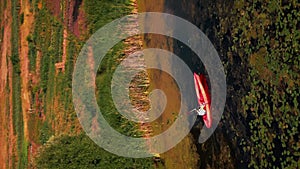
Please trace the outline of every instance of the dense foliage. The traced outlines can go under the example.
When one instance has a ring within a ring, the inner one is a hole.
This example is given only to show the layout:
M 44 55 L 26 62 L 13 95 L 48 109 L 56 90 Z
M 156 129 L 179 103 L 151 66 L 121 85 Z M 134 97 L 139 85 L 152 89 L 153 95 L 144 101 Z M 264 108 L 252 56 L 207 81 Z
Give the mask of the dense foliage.
M 145 168 L 152 168 L 152 159 L 136 159 L 120 157 L 112 154 L 104 150 L 97 145 L 89 138 L 85 134 L 81 134 L 76 136 L 59 136 L 55 138 L 51 138 L 43 147 L 40 151 L 39 155 L 36 159 L 36 167 L 42 169 L 76 169 L 80 168 L 84 169 L 91 168 L 125 168 L 123 169 L 130 168 L 142 169 Z
M 299 164 L 299 122 L 300 118 L 299 106 L 300 96 L 299 92 L 300 82 L 299 84 L 300 60 L 299 54 L 300 46 L 299 4 L 295 1 L 287 2 L 273 1 L 235 2 L 236 13 L 241 14 L 237 19 L 240 21 L 236 25 L 238 29 L 233 30 L 234 43 L 238 44 L 231 50 L 242 56 L 242 60 L 246 60 L 249 64 L 249 70 L 250 76 L 247 77 L 251 83 L 249 92 L 243 99 L 244 114 L 249 120 L 250 133 L 251 133 L 249 145 L 244 147 L 244 151 L 250 151 L 251 157 L 251 161 L 249 165 L 255 168 L 296 168 Z
M 239 154 L 236 158 L 242 161 L 236 161 L 236 164 L 247 164 L 246 168 L 297 168 L 299 165 L 299 104 L 300 100 L 299 87 L 300 58 L 299 55 L 300 46 L 299 3 L 292 1 L 289 2 L 272 0 L 268 1 L 257 1 L 238 0 L 228 3 L 216 3 L 217 12 L 213 12 L 212 16 L 216 16 L 218 21 L 214 34 L 219 38 L 213 42 L 220 46 L 219 50 L 223 59 L 227 73 L 229 98 L 227 100 L 227 110 L 229 113 L 224 112 L 224 129 L 232 140 L 231 151 Z
M 106 24 L 117 18 L 124 16 L 130 12 L 130 8 L 131 8 L 129 4 L 131 2 L 128 0 L 87 0 L 83 3 L 85 3 L 85 10 L 87 14 L 87 16 L 89 27 L 89 33 L 93 33 Z

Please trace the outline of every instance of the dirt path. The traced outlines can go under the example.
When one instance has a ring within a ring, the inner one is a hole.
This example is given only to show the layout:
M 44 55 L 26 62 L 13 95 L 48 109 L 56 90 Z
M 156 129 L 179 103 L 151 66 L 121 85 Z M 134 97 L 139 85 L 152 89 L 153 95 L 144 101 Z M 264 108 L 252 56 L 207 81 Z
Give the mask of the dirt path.
M 7 5 L 4 11 L 2 18 L 2 22 L 0 24 L 4 29 L 3 39 L 1 39 L 0 58 L 0 114 L 0 161 L 1 161 L 0 165 L 0 169 L 13 168 L 12 157 L 15 151 L 14 150 L 16 143 L 15 136 L 13 132 L 12 105 L 12 92 L 9 93 L 6 89 L 7 85 L 9 86 L 9 90 L 12 91 L 12 65 L 10 61 L 9 56 L 11 56 L 11 30 L 12 30 L 11 26 L 12 22 L 11 9 L 11 1 L 6 1 Z M 2 5 L 5 1 L 1 0 L 0 2 Z
M 10 14 L 11 12 L 11 5 L 8 1 L 6 9 L 4 10 L 3 19 L 1 24 L 4 28 L 4 32 L 1 47 L 0 69 L 0 100 L 0 143 L 1 141 L 0 147 L 0 151 L 3 153 L 0 153 L 0 161 L 2 161 L 1 165 L 0 163 L 0 168 L 6 168 L 8 159 L 8 140 L 7 136 L 8 132 L 7 123 L 7 98 L 6 100 L 7 94 L 6 90 L 7 82 L 8 69 L 7 64 L 7 57 L 11 52 L 10 47 L 11 31 L 11 27 L 12 19 Z M 3 0 L 2 0 L 0 4 L 4 3 Z
M 21 89 L 22 109 L 23 116 L 24 130 L 24 135 L 25 141 L 29 141 L 28 122 L 28 111 L 31 110 L 31 106 L 30 99 L 31 98 L 29 88 L 29 79 L 30 81 L 29 72 L 29 62 L 28 53 L 29 51 L 27 38 L 30 33 L 34 20 L 34 16 L 32 12 L 30 12 L 30 4 L 29 0 L 20 0 L 21 8 L 21 13 L 24 13 L 24 21 L 22 25 L 20 27 L 20 33 L 19 31 L 20 37 L 20 46 L 19 50 L 20 56 L 21 79 L 21 85 L 22 85 Z
M 7 81 L 7 57 L 11 55 L 11 48 L 10 44 L 11 34 L 11 26 L 12 20 L 10 12 L 11 12 L 11 4 L 7 2 L 7 6 L 4 12 L 3 21 L 2 19 L 1 27 L 4 27 L 4 32 L 2 41 L 1 46 L 1 53 L 0 72 L 0 92 L 1 96 L 5 96 L 4 95 L 5 93 L 5 89 Z M 4 98 L 2 97 L 0 99 L 2 100 Z M 1 105 L 0 109 L 2 107 Z M 3 3 L 5 2 L 0 2 Z

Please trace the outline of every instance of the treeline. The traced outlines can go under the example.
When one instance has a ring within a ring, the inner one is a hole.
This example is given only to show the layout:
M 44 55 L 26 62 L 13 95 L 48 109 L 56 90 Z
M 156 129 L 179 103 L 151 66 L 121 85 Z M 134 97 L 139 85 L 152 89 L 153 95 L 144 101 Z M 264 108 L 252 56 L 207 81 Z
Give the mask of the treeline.
M 104 150 L 97 145 L 88 137 L 84 133 L 76 136 L 69 136 L 65 135 L 50 139 L 40 150 L 39 154 L 36 159 L 35 167 L 39 169 L 76 169 L 80 168 L 85 169 L 92 168 L 90 169 L 99 168 L 104 168 L 108 169 L 112 168 L 133 169 L 139 169 L 152 168 L 152 159 L 136 159 L 121 157 L 112 154 Z

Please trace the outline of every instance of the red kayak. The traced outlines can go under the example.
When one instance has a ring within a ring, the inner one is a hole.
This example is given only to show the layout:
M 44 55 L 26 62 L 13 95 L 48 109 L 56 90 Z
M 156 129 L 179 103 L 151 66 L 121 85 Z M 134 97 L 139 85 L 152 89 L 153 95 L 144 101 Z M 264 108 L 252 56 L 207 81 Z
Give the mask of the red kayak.
M 207 128 L 210 128 L 212 123 L 212 116 L 210 108 L 211 102 L 210 94 L 209 91 L 205 76 L 201 74 L 199 75 L 195 73 L 194 72 L 194 76 L 195 88 L 198 100 L 199 105 L 205 105 L 204 109 L 206 112 L 205 116 L 204 114 L 203 116 L 203 120 Z

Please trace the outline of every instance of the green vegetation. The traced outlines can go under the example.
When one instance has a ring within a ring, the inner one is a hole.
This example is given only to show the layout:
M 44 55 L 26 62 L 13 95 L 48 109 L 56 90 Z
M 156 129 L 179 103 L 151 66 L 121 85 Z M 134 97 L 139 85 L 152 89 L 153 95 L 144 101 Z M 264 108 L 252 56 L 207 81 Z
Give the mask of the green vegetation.
M 130 136 L 141 137 L 141 133 L 137 131 L 138 124 L 128 120 L 125 118 L 120 114 L 119 114 L 114 105 L 111 94 L 111 83 L 113 74 L 116 68 L 120 61 L 116 61 L 122 58 L 123 54 L 122 50 L 124 47 L 123 43 L 118 43 L 118 44 L 114 46 L 114 48 L 109 51 L 106 55 L 102 61 L 96 78 L 96 82 L 97 88 L 96 92 L 98 104 L 101 109 L 101 111 L 106 119 L 112 127 L 122 134 Z
M 72 130 L 68 131 L 70 133 L 74 133 L 74 127 L 76 119 L 76 115 L 73 109 L 71 94 L 71 82 L 73 69 L 74 59 L 79 52 L 81 46 L 76 38 L 69 33 L 69 36 L 67 42 L 67 54 L 65 72 L 63 73 L 55 68 L 55 63 L 58 63 L 62 61 L 63 45 L 63 23 L 59 18 L 55 18 L 47 8 L 44 3 L 43 6 L 40 10 L 35 4 L 35 20 L 34 31 L 26 38 L 29 43 L 30 72 L 34 74 L 37 72 L 36 67 L 37 59 L 40 59 L 40 80 L 38 84 L 31 84 L 33 90 L 32 91 L 33 100 L 38 107 L 40 116 L 45 116 L 47 120 L 39 125 L 39 142 L 42 144 L 46 142 L 50 136 L 56 133 L 63 133 L 69 129 L 67 128 L 59 128 L 56 126 L 71 125 Z M 37 104 L 36 100 L 39 100 Z
M 30 63 L 29 70 L 31 72 L 35 71 L 36 67 L 36 59 L 37 51 L 33 42 L 32 36 L 30 34 L 26 39 L 28 43 L 29 51 L 28 55 L 29 59 L 29 65 Z
M 46 86 L 50 84 L 54 85 L 54 77 L 51 78 L 50 72 L 55 72 L 54 68 L 54 64 L 60 60 L 62 55 L 62 41 L 63 37 L 62 34 L 63 30 L 62 26 L 59 21 L 52 16 L 46 8 L 42 8 L 41 10 L 36 13 L 36 17 L 34 31 L 32 39 L 32 46 L 36 51 L 38 50 L 42 53 L 41 64 L 41 82 L 40 86 L 45 93 L 49 87 L 50 90 L 54 86 Z M 31 61 L 31 66 L 35 66 L 36 55 L 34 52 Z
M 88 22 L 89 26 L 88 27 L 89 33 L 93 33 L 106 24 L 112 21 L 113 20 L 126 15 L 129 14 L 130 10 L 129 3 L 131 2 L 128 0 L 87 0 L 83 3 L 85 3 L 85 11 L 87 14 Z
M 228 27 L 225 22 L 230 22 L 232 44 L 227 52 L 229 59 L 228 66 L 235 66 L 236 63 L 246 64 L 247 70 L 246 75 L 243 80 L 250 83 L 244 85 L 248 88 L 247 92 L 242 99 L 242 115 L 247 123 L 246 126 L 249 130 L 250 138 L 245 138 L 239 143 L 243 148 L 244 153 L 248 153 L 250 156 L 248 167 L 255 168 L 297 168 L 299 165 L 299 129 L 299 102 L 300 98 L 299 89 L 300 84 L 299 82 L 300 62 L 299 53 L 300 47 L 299 42 L 300 38 L 299 23 L 299 5 L 295 0 L 287 3 L 275 0 L 265 1 L 255 1 L 234 1 L 233 5 L 232 16 L 229 21 L 221 20 L 222 27 Z
M 17 136 L 17 157 L 19 157 L 18 161 L 15 156 L 12 157 L 13 161 L 17 161 L 16 168 L 25 168 L 26 165 L 27 167 L 27 145 L 26 141 L 24 137 L 24 131 L 23 116 L 22 112 L 21 91 L 21 84 L 20 69 L 19 46 L 19 12 L 20 6 L 19 1 L 15 0 L 13 0 L 12 3 L 12 15 L 13 19 L 12 24 L 12 40 L 11 38 L 12 46 L 12 54 L 11 59 L 13 66 L 13 89 L 12 93 L 13 101 L 13 118 L 14 132 Z
M 48 127 L 50 124 L 50 118 L 54 116 L 54 110 L 53 106 L 55 81 L 55 63 L 61 59 L 62 51 L 62 26 L 57 19 L 52 16 L 48 10 L 44 7 L 40 10 L 35 6 L 35 20 L 34 31 L 27 38 L 29 45 L 29 51 L 30 69 L 31 73 L 36 73 L 36 65 L 37 57 L 40 57 L 40 80 L 38 84 L 31 84 L 33 90 L 32 91 L 33 101 L 39 100 L 39 103 L 34 103 L 38 106 L 39 113 L 48 116 L 44 124 L 40 124 L 39 137 L 40 137 L 39 142 L 44 144 L 53 133 L 52 129 Z
M 39 137 L 39 141 L 41 144 L 45 144 L 48 140 L 50 137 L 52 133 L 51 134 L 52 129 L 50 128 L 48 123 L 46 122 L 41 125 L 43 126 L 40 126 L 40 129 L 39 133 L 40 133 Z
M 40 151 L 39 155 L 37 156 L 35 165 L 39 169 L 62 169 L 69 168 L 67 169 L 88 168 L 123 168 L 125 169 L 134 168 L 138 169 L 151 168 L 152 164 L 152 160 L 150 159 L 146 160 L 142 159 L 135 159 L 120 157 L 107 152 L 94 143 L 93 141 L 84 134 L 82 134 L 75 136 L 67 136 L 65 135 L 52 138 L 44 145 Z
M 52 16 L 44 6 L 41 10 L 37 11 L 36 15 L 35 28 L 32 37 L 26 38 L 30 42 L 32 51 L 30 57 L 31 70 L 34 70 L 36 57 L 34 50 L 38 50 L 42 53 L 41 70 L 41 81 L 39 85 L 35 87 L 37 92 L 42 89 L 44 109 L 46 116 L 46 120 L 40 127 L 40 143 L 45 143 L 51 135 L 55 135 L 55 139 L 50 139 L 41 149 L 35 161 L 37 168 L 119 168 L 153 168 L 153 163 L 152 158 L 142 159 L 132 159 L 119 157 L 105 151 L 96 145 L 84 134 L 76 135 L 78 132 L 75 125 L 77 118 L 73 107 L 71 86 L 72 84 L 72 75 L 76 57 L 81 49 L 82 43 L 75 37 L 69 33 L 68 37 L 67 52 L 67 58 L 64 73 L 58 72 L 56 75 L 54 64 L 61 61 L 62 51 L 62 38 L 63 28 L 62 23 Z M 137 136 L 141 134 L 137 130 L 137 125 L 123 119 L 121 115 L 117 114 L 111 98 L 110 89 L 110 83 L 114 70 L 118 63 L 117 60 L 123 57 L 122 51 L 124 45 L 121 41 L 106 55 L 100 67 L 97 78 L 97 97 L 100 107 L 103 112 L 105 117 L 115 129 L 125 134 L 133 136 Z M 131 9 L 127 5 L 129 1 L 94 1 L 88 0 L 84 2 L 87 15 L 88 30 L 92 33 L 105 24 L 128 13 Z M 54 129 L 50 126 L 62 125 L 60 123 L 64 124 L 64 129 Z M 67 134 L 61 137 L 59 133 Z M 58 120 L 63 118 L 64 122 Z M 122 124 L 127 127 L 121 127 Z
M 247 57 L 250 68 L 250 75 L 247 79 L 253 83 L 250 84 L 251 89 L 243 100 L 245 116 L 249 115 L 249 124 L 251 133 L 250 144 L 251 161 L 249 165 L 255 168 L 296 168 L 299 163 L 299 145 L 297 145 L 299 132 L 299 104 L 299 68 L 300 58 L 298 57 L 300 48 L 299 42 L 300 38 L 300 32 L 297 23 L 299 23 L 299 6 L 296 2 L 284 3 L 273 0 L 268 2 L 262 2 L 254 1 L 252 5 L 236 3 L 235 5 L 245 13 L 239 20 L 238 26 L 240 29 L 235 31 L 233 36 L 239 36 L 240 41 L 235 52 L 243 48 L 245 49 L 242 55 Z

